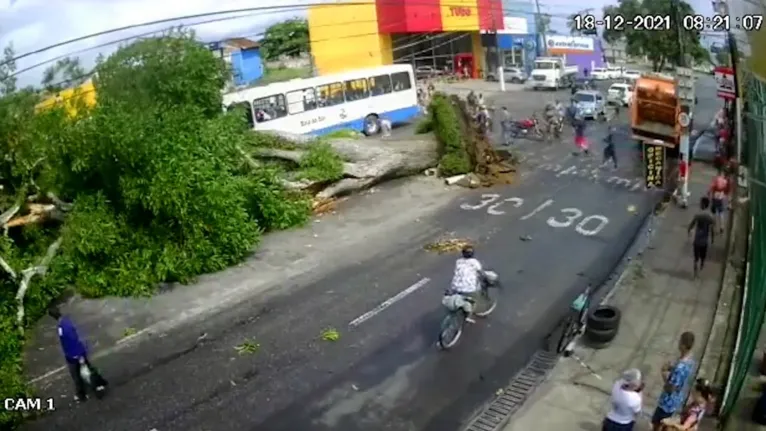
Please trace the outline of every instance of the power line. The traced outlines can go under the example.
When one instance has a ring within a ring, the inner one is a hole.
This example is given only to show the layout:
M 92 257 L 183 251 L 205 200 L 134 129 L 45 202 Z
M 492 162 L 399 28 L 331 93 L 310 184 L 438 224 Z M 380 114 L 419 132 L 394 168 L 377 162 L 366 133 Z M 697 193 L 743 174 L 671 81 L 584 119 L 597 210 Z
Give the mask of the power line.
M 34 55 L 43 53 L 53 49 L 101 36 L 138 28 L 175 22 L 183 20 L 224 15 L 244 14 L 249 12 L 270 11 L 273 13 L 283 12 L 298 9 L 304 9 L 310 6 L 324 6 L 321 4 L 315 4 L 311 5 L 301 4 L 287 4 L 289 5 L 245 8 L 211 12 L 174 17 L 116 28 L 86 35 L 60 42 L 18 55 L 10 59 L 1 61 L 0 66 Z M 524 10 L 506 8 L 502 8 L 503 12 L 528 14 L 532 15 L 534 13 Z M 370 5 L 375 4 L 374 2 L 345 2 L 336 5 Z M 569 14 L 544 14 L 552 17 L 561 18 L 567 18 Z M 442 6 L 466 7 L 464 3 L 446 4 L 442 3 Z M 229 19 L 241 19 L 243 16 L 236 16 Z M 422 5 L 434 5 L 431 3 L 419 3 Z M 356 24 L 360 21 L 352 21 Z M 415 2 L 410 4 L 419 4 Z

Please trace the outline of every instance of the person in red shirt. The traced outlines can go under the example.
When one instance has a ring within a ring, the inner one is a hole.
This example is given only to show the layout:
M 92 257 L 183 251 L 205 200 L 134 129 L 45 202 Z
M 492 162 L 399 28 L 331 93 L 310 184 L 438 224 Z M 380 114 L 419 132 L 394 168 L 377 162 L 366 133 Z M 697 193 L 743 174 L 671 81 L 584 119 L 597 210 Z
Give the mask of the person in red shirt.
M 685 209 L 688 205 L 688 199 L 689 195 L 688 188 L 686 190 L 684 187 L 685 181 L 687 181 L 689 172 L 689 166 L 682 153 L 679 155 L 678 172 L 678 184 L 674 193 L 674 196 L 679 204 Z
M 725 207 L 725 201 L 729 194 L 730 190 L 729 180 L 725 174 L 723 169 L 719 169 L 717 174 L 712 181 L 708 193 L 711 199 L 711 211 L 714 216 L 719 227 L 720 232 L 723 232 L 723 214 Z

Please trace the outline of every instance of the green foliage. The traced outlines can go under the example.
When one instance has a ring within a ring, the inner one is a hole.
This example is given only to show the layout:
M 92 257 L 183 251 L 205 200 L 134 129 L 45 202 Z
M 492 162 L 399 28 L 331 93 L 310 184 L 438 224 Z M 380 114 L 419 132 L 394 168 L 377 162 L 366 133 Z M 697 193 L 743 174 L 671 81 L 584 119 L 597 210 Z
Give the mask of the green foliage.
M 679 21 L 683 16 L 695 14 L 690 4 L 682 0 L 670 2 L 663 0 L 621 0 L 618 5 L 610 5 L 603 8 L 603 16 L 621 16 L 626 21 L 632 21 L 637 16 L 671 16 L 671 28 L 667 30 L 659 30 L 649 31 L 641 29 L 636 29 L 626 25 L 624 29 L 613 29 L 605 30 L 603 36 L 607 42 L 613 42 L 619 40 L 624 40 L 626 44 L 626 54 L 633 56 L 647 56 L 652 63 L 655 71 L 664 70 L 666 64 L 682 65 L 682 51 L 696 60 L 703 60 L 706 54 L 700 43 L 700 31 L 677 30 L 682 26 Z
M 470 159 L 465 147 L 463 133 L 461 129 L 461 118 L 457 111 L 458 108 L 449 97 L 442 93 L 436 93 L 433 97 L 429 109 L 432 114 L 432 127 L 439 143 L 441 156 L 439 168 L 441 176 L 451 176 L 468 173 L 472 170 Z
M 55 298 L 70 286 L 87 297 L 150 295 L 161 281 L 186 283 L 200 274 L 217 271 L 240 261 L 254 249 L 264 231 L 289 228 L 306 222 L 312 213 L 310 196 L 284 190 L 278 169 L 267 166 L 256 169 L 243 163 L 242 151 L 255 147 L 289 147 L 290 143 L 273 135 L 252 133 L 240 113 L 222 113 L 221 90 L 229 75 L 224 64 L 187 32 L 174 32 L 155 39 L 145 39 L 123 47 L 97 65 L 97 105 L 89 110 L 68 111 L 58 106 L 35 114 L 38 92 L 15 90 L 12 62 L 0 68 L 0 213 L 32 193 L 52 193 L 75 205 L 62 224 L 31 225 L 12 229 L 8 237 L 0 235 L 0 255 L 18 272 L 41 260 L 49 245 L 61 237 L 62 244 L 45 277 L 34 280 L 25 300 L 28 324 L 32 324 Z M 16 327 L 15 281 L 0 270 L 0 394 L 3 398 L 21 396 L 26 390 L 21 360 L 24 341 Z M 332 179 L 342 174 L 342 162 L 327 144 L 313 146 L 300 164 L 304 175 Z M 20 417 L 0 412 L 0 428 L 9 429 Z
M 343 161 L 328 143 L 319 141 L 308 147 L 307 151 L 300 161 L 299 165 L 300 171 L 299 175 L 303 178 L 313 181 L 334 181 L 343 177 Z
M 299 54 L 309 52 L 309 35 L 308 22 L 304 19 L 295 18 L 270 26 L 266 31 L 263 38 L 260 42 L 261 51 L 265 59 L 270 60 L 274 60 L 284 55 L 289 56 L 298 56 Z
M 82 67 L 78 58 L 65 57 L 59 60 L 53 65 L 47 68 L 43 73 L 42 84 L 46 91 L 52 92 L 56 92 L 68 87 L 75 87 L 84 83 L 88 75 L 83 67 Z
M 426 134 L 432 132 L 434 128 L 434 124 L 433 115 L 430 110 L 429 113 L 426 117 L 419 121 L 416 127 L 415 134 Z
M 327 133 L 321 137 L 326 140 L 337 139 L 357 139 L 363 136 L 361 133 L 354 130 L 348 129 L 340 129 Z

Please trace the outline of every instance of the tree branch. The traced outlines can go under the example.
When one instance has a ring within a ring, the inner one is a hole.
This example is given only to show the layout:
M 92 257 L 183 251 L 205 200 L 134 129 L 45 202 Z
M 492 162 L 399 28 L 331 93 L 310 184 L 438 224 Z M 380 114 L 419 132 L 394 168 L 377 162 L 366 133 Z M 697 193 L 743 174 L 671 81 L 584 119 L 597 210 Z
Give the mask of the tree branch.
M 22 278 L 15 298 L 17 302 L 17 324 L 22 335 L 24 334 L 24 320 L 25 314 L 24 299 L 30 285 L 32 278 L 37 275 L 41 276 L 45 275 L 52 260 L 61 245 L 63 239 L 60 237 L 50 245 L 47 250 L 45 255 L 38 265 L 22 270 Z
M 16 280 L 18 276 L 11 266 L 1 257 L 0 258 L 0 266 L 4 271 L 10 275 L 13 280 Z

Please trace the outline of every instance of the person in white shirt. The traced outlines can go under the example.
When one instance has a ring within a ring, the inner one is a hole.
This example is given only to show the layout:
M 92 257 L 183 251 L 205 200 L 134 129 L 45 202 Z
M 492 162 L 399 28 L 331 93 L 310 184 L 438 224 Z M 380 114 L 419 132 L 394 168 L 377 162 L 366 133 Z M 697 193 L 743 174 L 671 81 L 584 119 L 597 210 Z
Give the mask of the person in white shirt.
M 644 386 L 641 380 L 641 372 L 637 369 L 630 369 L 623 372 L 621 378 L 616 381 L 611 392 L 611 409 L 604 420 L 602 426 L 602 431 L 632 431 L 635 424 L 636 418 L 642 411 L 642 399 L 641 392 Z
M 456 261 L 455 268 L 450 290 L 447 294 L 457 294 L 474 299 L 478 299 L 477 297 L 482 285 L 484 274 L 481 263 L 474 257 L 474 249 L 470 246 L 465 246 L 461 252 L 463 256 Z M 463 308 L 468 316 L 465 320 L 470 323 L 475 323 L 473 316 L 473 308 L 471 302 L 465 301 Z

